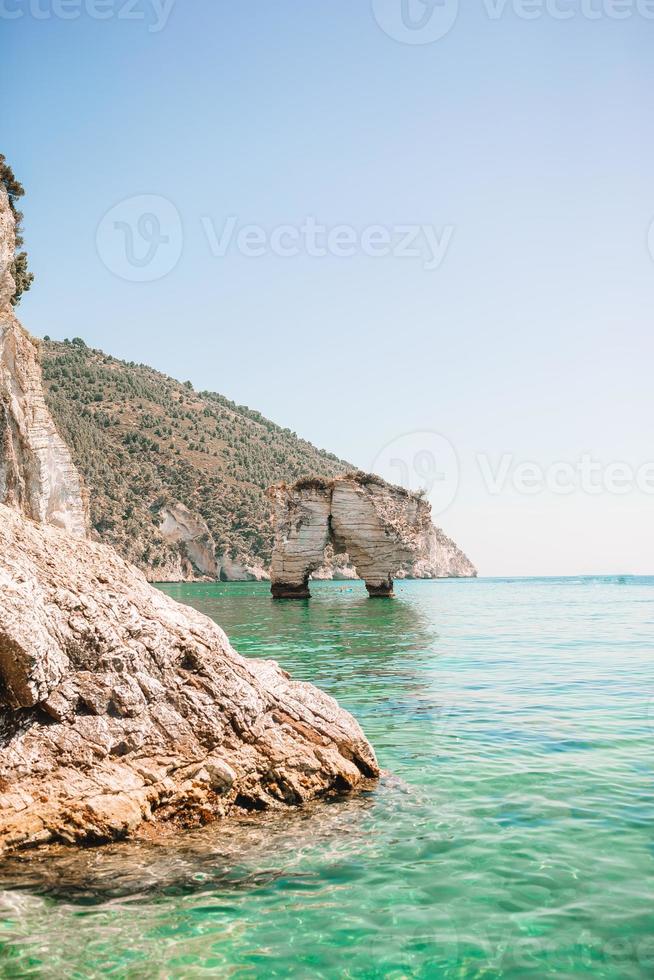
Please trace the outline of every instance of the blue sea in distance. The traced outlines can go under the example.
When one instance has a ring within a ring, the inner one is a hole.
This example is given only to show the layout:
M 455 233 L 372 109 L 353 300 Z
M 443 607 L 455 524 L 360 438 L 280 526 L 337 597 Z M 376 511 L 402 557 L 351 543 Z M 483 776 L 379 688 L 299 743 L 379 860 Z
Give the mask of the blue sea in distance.
M 122 844 L 100 849 L 17 856 L 0 865 L 0 975 L 7 977 L 433 978 L 654 978 L 654 578 L 618 577 L 398 582 L 395 600 L 369 600 L 361 582 L 314 582 L 310 602 L 272 602 L 265 582 L 165 586 L 165 592 L 216 619 L 243 655 L 274 658 L 297 677 L 316 682 L 356 715 L 376 750 L 385 775 L 372 792 L 299 811 L 228 821 L 162 844 Z

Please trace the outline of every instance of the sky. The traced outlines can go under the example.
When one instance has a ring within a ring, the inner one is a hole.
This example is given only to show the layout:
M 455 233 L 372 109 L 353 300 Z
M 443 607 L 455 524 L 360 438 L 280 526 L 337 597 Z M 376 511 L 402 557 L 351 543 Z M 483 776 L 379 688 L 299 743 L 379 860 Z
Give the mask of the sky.
M 0 81 L 4 95 L 2 149 L 24 186 L 25 239 L 36 281 L 18 309 L 24 325 L 36 336 L 71 337 L 233 398 L 359 466 L 429 494 L 436 519 L 486 575 L 654 574 L 654 454 L 652 392 L 654 284 L 654 59 L 654 2 L 646 0 L 390 0 L 0 0 Z

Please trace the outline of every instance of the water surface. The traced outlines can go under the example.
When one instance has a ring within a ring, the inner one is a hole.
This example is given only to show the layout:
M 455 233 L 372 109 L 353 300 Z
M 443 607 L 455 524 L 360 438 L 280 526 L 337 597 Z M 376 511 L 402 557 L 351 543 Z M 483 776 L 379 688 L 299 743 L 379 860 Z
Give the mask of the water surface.
M 286 815 L 263 815 L 185 835 L 172 845 L 115 845 L 104 849 L 18 856 L 0 866 L 0 975 L 8 977 L 407 977 L 484 978 L 563 977 L 642 978 L 654 976 L 654 708 L 649 702 L 654 692 L 654 578 L 494 580 L 399 583 L 395 601 L 370 601 L 360 583 L 314 583 L 312 601 L 272 603 L 265 583 L 167 586 L 164 591 L 217 619 L 242 655 L 272 657 L 298 677 L 315 681 L 356 714 L 387 772 L 375 792 Z

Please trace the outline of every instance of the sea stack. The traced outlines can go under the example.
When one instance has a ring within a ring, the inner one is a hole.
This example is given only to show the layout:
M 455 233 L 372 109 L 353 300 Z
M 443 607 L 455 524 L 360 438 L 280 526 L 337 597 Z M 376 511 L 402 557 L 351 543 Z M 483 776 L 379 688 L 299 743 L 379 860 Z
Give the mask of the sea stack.
M 309 577 L 317 570 L 324 568 L 325 556 L 348 555 L 348 561 L 365 583 L 370 598 L 393 596 L 393 577 L 406 577 L 415 568 L 419 577 L 464 577 L 477 575 L 475 568 L 455 544 L 432 524 L 430 503 L 420 495 L 392 485 L 373 475 L 357 471 L 332 479 L 303 479 L 290 486 L 282 484 L 270 488 L 275 533 L 271 571 L 271 591 L 274 598 L 309 598 Z

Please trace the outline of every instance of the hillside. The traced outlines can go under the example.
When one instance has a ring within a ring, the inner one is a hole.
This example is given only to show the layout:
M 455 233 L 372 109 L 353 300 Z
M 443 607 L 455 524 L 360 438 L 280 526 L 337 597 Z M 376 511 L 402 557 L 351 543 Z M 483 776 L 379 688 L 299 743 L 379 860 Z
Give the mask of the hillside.
M 195 392 L 189 382 L 181 383 L 144 365 L 124 362 L 86 346 L 82 340 L 56 342 L 46 338 L 40 345 L 47 402 L 59 431 L 72 451 L 75 464 L 83 474 L 90 496 L 91 524 L 99 536 L 154 579 L 163 580 L 206 576 L 227 578 L 260 575 L 271 559 L 272 535 L 266 489 L 271 484 L 314 474 L 329 476 L 344 472 L 349 465 L 251 410 L 212 392 Z

